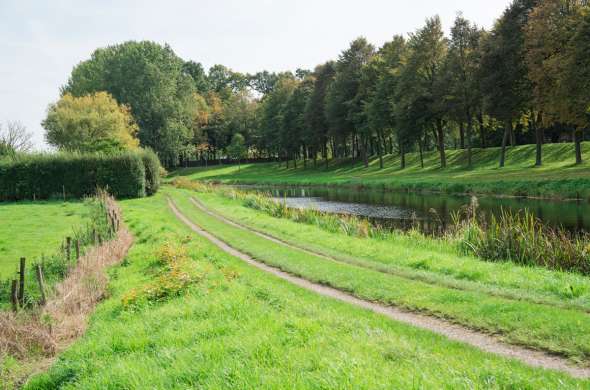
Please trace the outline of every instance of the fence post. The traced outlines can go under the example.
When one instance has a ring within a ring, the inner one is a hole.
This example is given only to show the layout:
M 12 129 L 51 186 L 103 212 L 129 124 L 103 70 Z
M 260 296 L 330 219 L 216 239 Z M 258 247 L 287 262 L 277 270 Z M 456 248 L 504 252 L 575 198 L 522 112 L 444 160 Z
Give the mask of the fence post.
M 66 239 L 66 257 L 69 263 L 71 260 L 71 237 L 67 236 Z
M 17 280 L 13 278 L 11 288 L 11 298 L 12 310 L 17 313 L 18 307 L 18 294 L 17 289 L 18 291 L 17 284 Z
M 37 264 L 36 267 L 36 273 L 39 286 L 41 294 L 41 305 L 45 306 L 46 302 L 46 297 L 44 283 L 41 264 Z
M 77 238 L 75 244 L 76 256 L 76 260 L 79 260 L 80 256 L 80 240 L 78 239 Z
M 95 246 L 98 241 L 97 232 L 95 228 L 94 228 L 92 233 L 93 237 L 92 236 L 93 242 L 93 243 Z
M 102 245 L 102 238 L 101 234 L 98 234 L 98 245 Z
M 25 278 L 25 268 L 26 260 L 23 256 L 22 258 L 21 256 L 20 261 L 19 283 L 18 299 L 20 303 L 21 307 L 25 306 L 24 305 L 24 300 Z

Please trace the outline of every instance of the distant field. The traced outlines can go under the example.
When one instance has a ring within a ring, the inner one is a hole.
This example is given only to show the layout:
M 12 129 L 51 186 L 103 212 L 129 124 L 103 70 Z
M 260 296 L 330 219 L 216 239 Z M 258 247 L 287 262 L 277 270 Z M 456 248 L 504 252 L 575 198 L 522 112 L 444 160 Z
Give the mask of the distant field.
M 50 254 L 57 250 L 64 237 L 73 232 L 73 228 L 80 226 L 83 222 L 85 207 L 83 202 L 19 202 L 17 203 L 0 203 L 0 279 L 5 279 L 17 271 L 19 257 L 25 257 L 31 260 L 44 254 Z
M 465 152 L 461 150 L 448 150 L 448 167 L 442 171 L 439 167 L 438 152 L 425 153 L 424 160 L 425 168 L 421 168 L 418 154 L 414 153 L 406 155 L 407 165 L 405 170 L 400 169 L 399 156 L 390 155 L 385 157 L 385 168 L 380 170 L 378 158 L 371 159 L 369 168 L 365 168 L 359 161 L 353 165 L 350 161 L 331 161 L 329 169 L 325 169 L 322 162 L 318 162 L 318 168 L 313 168 L 312 162 L 308 161 L 307 169 L 303 168 L 302 162 L 298 161 L 298 168 L 294 169 L 291 162 L 289 169 L 285 168 L 285 164 L 272 163 L 243 165 L 239 171 L 237 165 L 206 168 L 186 168 L 174 172 L 172 176 L 186 176 L 190 179 L 219 181 L 229 183 L 240 183 L 318 185 L 356 185 L 382 187 L 392 189 L 431 190 L 452 193 L 462 193 L 466 192 L 513 195 L 543 196 L 557 198 L 580 198 L 590 199 L 590 143 L 586 142 L 583 146 L 585 162 L 581 165 L 574 165 L 573 144 L 552 144 L 544 145 L 544 165 L 535 169 L 535 145 L 526 145 L 508 149 L 505 168 L 498 168 L 499 148 L 473 149 L 473 169 L 466 169 L 466 159 Z

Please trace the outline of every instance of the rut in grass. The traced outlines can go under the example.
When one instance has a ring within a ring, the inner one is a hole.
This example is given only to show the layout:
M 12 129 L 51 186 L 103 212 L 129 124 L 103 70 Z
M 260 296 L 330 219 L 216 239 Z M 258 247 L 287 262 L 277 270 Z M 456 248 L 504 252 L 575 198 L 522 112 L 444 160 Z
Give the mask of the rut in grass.
M 576 367 L 571 365 L 566 359 L 523 347 L 506 344 L 491 336 L 429 316 L 415 313 L 407 312 L 391 306 L 387 306 L 363 300 L 340 290 L 313 282 L 269 266 L 234 248 L 214 235 L 200 227 L 187 218 L 176 206 L 169 197 L 168 204 L 175 216 L 195 232 L 208 240 L 227 253 L 242 260 L 251 265 L 310 291 L 361 307 L 383 315 L 397 321 L 434 332 L 455 341 L 459 341 L 490 353 L 517 360 L 530 366 L 563 371 L 576 378 L 590 378 L 590 368 Z
M 457 290 L 464 291 L 484 292 L 490 295 L 513 300 L 526 301 L 532 303 L 567 309 L 572 309 L 581 310 L 590 314 L 590 309 L 585 307 L 569 303 L 562 303 L 536 297 L 528 296 L 526 292 L 516 290 L 514 291 L 503 291 L 485 286 L 471 286 L 461 283 L 437 279 L 421 274 L 413 274 L 400 268 L 393 269 L 388 267 L 370 264 L 347 256 L 335 256 L 288 241 L 228 218 L 206 207 L 202 202 L 191 196 L 190 201 L 198 208 L 209 215 L 237 228 L 245 230 L 278 244 L 335 262 L 347 264 L 360 267 L 382 273 L 392 275 L 411 280 L 423 282 L 428 284 L 441 286 Z

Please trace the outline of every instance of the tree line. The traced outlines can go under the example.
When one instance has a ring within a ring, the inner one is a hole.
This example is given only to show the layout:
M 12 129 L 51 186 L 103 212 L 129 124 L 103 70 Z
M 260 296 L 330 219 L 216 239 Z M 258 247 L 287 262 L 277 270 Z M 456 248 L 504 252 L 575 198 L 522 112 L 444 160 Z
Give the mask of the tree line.
M 335 60 L 318 65 L 314 70 L 299 69 L 295 72 L 243 74 L 218 64 L 206 71 L 201 64 L 180 59 L 170 47 L 150 42 L 129 42 L 96 50 L 90 59 L 77 65 L 62 90 L 62 99 L 72 107 L 77 99 L 86 98 L 88 106 L 95 107 L 88 97 L 93 95 L 110 109 L 111 127 L 99 126 L 88 120 L 89 110 L 84 111 L 82 120 L 66 120 L 57 115 L 62 101 L 50 106 L 45 124 L 48 142 L 60 148 L 70 149 L 126 147 L 133 146 L 130 136 L 137 137 L 141 146 L 151 147 L 166 165 L 173 166 L 186 159 L 213 159 L 228 155 L 260 157 L 274 157 L 294 163 L 323 160 L 326 165 L 331 158 L 351 157 L 367 164 L 371 156 L 379 156 L 382 167 L 385 154 L 399 153 L 402 169 L 408 152 L 438 151 L 441 167 L 446 167 L 446 148 L 464 148 L 466 165 L 472 166 L 472 149 L 500 146 L 499 165 L 504 167 L 506 148 L 521 143 L 537 143 L 536 165 L 542 165 L 542 144 L 548 141 L 574 141 L 576 163 L 582 163 L 581 142 L 590 123 L 590 6 L 586 0 L 513 0 L 489 32 L 458 14 L 447 37 L 438 16 L 427 19 L 424 26 L 406 36 L 397 35 L 377 49 L 363 37 L 354 40 Z M 55 138 L 68 124 L 69 128 L 86 129 L 74 144 Z M 78 111 L 66 110 L 60 116 L 76 116 Z M 113 130 L 97 134 L 92 126 Z

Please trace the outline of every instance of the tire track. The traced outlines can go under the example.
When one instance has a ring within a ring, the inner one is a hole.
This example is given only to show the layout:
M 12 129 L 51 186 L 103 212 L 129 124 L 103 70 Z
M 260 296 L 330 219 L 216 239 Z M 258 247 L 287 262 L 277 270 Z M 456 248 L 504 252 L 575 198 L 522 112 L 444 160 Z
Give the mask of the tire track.
M 410 280 L 417 281 L 432 285 L 439 286 L 461 291 L 472 292 L 482 292 L 490 295 L 515 301 L 522 301 L 569 310 L 577 310 L 590 315 L 590 309 L 576 305 L 564 304 L 548 300 L 535 298 L 525 295 L 518 291 L 510 292 L 502 292 L 484 285 L 483 288 L 478 288 L 466 286 L 461 286 L 451 282 L 446 282 L 442 280 L 434 280 L 430 277 L 419 275 L 413 275 L 400 269 L 391 269 L 384 266 L 364 264 L 358 261 L 341 257 L 334 257 L 321 252 L 298 245 L 267 233 L 256 228 L 254 228 L 228 218 L 208 208 L 199 200 L 193 197 L 188 198 L 192 204 L 203 212 L 223 222 L 240 229 L 247 231 L 260 237 L 296 250 L 331 261 L 342 264 L 346 264 Z
M 577 378 L 590 378 L 590 368 L 577 367 L 570 364 L 568 360 L 539 351 L 504 343 L 494 337 L 426 315 L 404 311 L 392 306 L 387 306 L 363 300 L 337 289 L 312 282 L 308 280 L 288 273 L 263 263 L 236 249 L 191 221 L 178 209 L 172 199 L 168 197 L 168 204 L 174 215 L 196 233 L 207 239 L 223 251 L 257 268 L 307 290 L 351 304 L 383 315 L 396 321 L 401 322 L 442 335 L 452 340 L 464 343 L 484 351 L 519 361 L 530 366 L 561 371 Z

